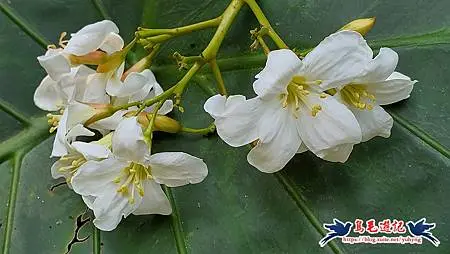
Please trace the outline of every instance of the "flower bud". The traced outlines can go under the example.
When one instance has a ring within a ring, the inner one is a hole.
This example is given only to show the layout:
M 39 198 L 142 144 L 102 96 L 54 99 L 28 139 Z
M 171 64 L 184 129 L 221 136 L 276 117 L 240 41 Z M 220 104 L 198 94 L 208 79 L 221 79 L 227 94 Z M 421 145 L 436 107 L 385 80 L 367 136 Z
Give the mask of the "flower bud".
M 370 18 L 358 19 L 352 21 L 341 28 L 339 31 L 346 30 L 356 31 L 357 32 L 364 36 L 365 35 L 371 30 L 375 23 L 376 18 L 374 17 Z
M 168 133 L 178 133 L 181 129 L 182 128 L 181 124 L 177 121 L 169 117 L 162 115 L 156 115 L 155 121 L 154 122 L 153 131 L 160 131 Z M 141 128 L 147 129 L 153 116 L 153 113 L 141 112 L 137 117 L 137 119 L 138 123 L 143 127 Z M 130 117 L 135 115 L 137 111 L 131 111 L 124 115 L 126 117 Z
M 182 127 L 180 123 L 177 121 L 169 117 L 162 115 L 157 115 L 155 119 L 154 128 L 154 130 L 159 131 L 161 131 L 169 133 L 176 133 L 180 131 Z

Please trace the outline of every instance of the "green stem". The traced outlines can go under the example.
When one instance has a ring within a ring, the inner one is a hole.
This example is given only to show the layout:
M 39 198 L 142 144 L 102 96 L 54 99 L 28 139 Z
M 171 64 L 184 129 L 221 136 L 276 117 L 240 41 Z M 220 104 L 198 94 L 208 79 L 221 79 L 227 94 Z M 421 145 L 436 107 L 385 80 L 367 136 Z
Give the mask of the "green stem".
M 216 128 L 214 124 L 211 124 L 211 125 L 205 128 L 198 129 L 192 128 L 182 127 L 180 131 L 183 132 L 195 134 L 207 135 L 212 133 L 214 132 Z
M 201 22 L 189 25 L 176 28 L 166 29 L 154 29 L 138 28 L 138 32 L 137 30 L 136 35 L 139 39 L 140 38 L 152 37 L 160 35 L 171 35 L 172 37 L 187 34 L 192 32 L 209 28 L 217 27 L 220 23 L 222 19 L 222 16 L 219 16 L 219 17 Z
M 258 43 L 259 43 L 263 50 L 266 56 L 267 55 L 270 53 L 270 49 L 266 43 L 265 42 L 263 37 L 261 36 L 257 36 Z
M 256 2 L 256 0 L 244 0 L 249 6 L 253 12 L 257 19 L 260 24 L 268 29 L 268 34 L 277 46 L 278 48 L 282 49 L 286 49 L 290 48 L 287 45 L 275 31 L 266 17 L 260 7 Z
M 155 118 L 156 120 L 157 113 L 163 104 L 164 102 L 164 100 L 161 101 L 160 100 L 156 106 L 155 105 L 154 111 L 151 118 L 148 126 L 144 133 L 144 138 L 149 148 L 150 149 L 151 149 L 152 143 L 153 133 L 153 129 L 155 122 Z
M 226 34 L 238 13 L 244 4 L 244 0 L 232 0 L 230 4 L 221 16 L 221 19 L 216 32 L 210 42 L 201 55 L 203 59 L 195 62 L 189 70 L 178 83 L 159 95 L 150 99 L 143 101 L 134 102 L 114 107 L 113 107 L 108 111 L 93 117 L 86 122 L 86 126 L 100 120 L 110 116 L 120 110 L 125 110 L 130 107 L 144 105 L 148 107 L 156 103 L 165 101 L 175 94 L 175 104 L 177 105 L 180 103 L 181 97 L 190 80 L 193 78 L 197 71 L 201 69 L 205 63 L 214 60 Z
M 217 83 L 219 91 L 222 95 L 227 95 L 227 92 L 222 75 L 218 65 L 216 59 L 214 59 L 210 61 L 210 64 L 212 71 Z
M 244 4 L 244 0 L 233 0 L 224 12 L 222 16 L 222 20 L 209 44 L 202 53 L 202 55 L 207 62 L 215 58 L 220 47 L 223 41 L 225 36 L 238 13 Z

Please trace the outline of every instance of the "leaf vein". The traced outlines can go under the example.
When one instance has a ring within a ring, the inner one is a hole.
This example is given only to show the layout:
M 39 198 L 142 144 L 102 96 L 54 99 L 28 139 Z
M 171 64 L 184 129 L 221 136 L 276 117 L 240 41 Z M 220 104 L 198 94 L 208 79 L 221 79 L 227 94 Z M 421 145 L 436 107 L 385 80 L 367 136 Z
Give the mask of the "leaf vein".
M 187 254 L 187 248 L 185 235 L 182 226 L 181 218 L 172 192 L 170 188 L 164 185 L 162 185 L 163 188 L 171 204 L 172 208 L 171 220 L 172 228 L 178 253 L 181 254 Z
M 43 48 L 47 48 L 47 45 L 52 44 L 47 39 L 38 32 L 21 17 L 17 14 L 15 12 L 12 8 L 5 3 L 4 2 L 0 2 L 0 10 L 14 23 L 24 32 Z
M 23 158 L 26 151 L 20 150 L 15 153 L 13 158 L 11 160 L 13 169 L 13 173 L 11 181 L 8 204 L 7 215 L 5 229 L 5 233 L 2 254 L 8 254 L 9 252 L 12 235 L 13 226 L 15 210 L 16 205 L 17 195 L 18 188 L 20 176 L 20 171 Z
M 0 100 L 0 109 L 4 111 L 6 113 L 13 117 L 20 122 L 25 125 L 31 125 L 31 123 L 28 116 L 25 115 L 12 106 L 11 104 L 1 99 Z
M 322 223 L 316 218 L 302 197 L 298 190 L 289 178 L 285 176 L 283 172 L 273 173 L 278 180 L 298 207 L 303 213 L 307 219 L 322 237 L 326 235 L 325 231 L 322 227 Z M 330 241 L 328 245 L 334 253 L 345 253 L 334 241 Z
M 97 10 L 101 15 L 104 19 L 111 20 L 112 20 L 111 16 L 109 15 L 105 6 L 102 0 L 92 0 L 92 2 Z
M 415 125 L 410 122 L 399 115 L 389 110 L 387 110 L 396 122 L 409 131 L 415 136 L 421 139 L 422 140 L 435 150 L 445 156 L 445 157 L 450 158 L 450 152 L 445 146 L 441 144 L 430 135 Z
M 48 125 L 46 121 L 46 117 L 41 117 L 35 119 L 31 121 L 31 125 L 14 136 L 7 140 L 3 142 L 0 146 L 0 162 L 4 161 L 8 156 L 13 154 L 20 149 L 27 151 L 33 148 L 42 142 L 46 138 L 51 134 L 48 131 Z

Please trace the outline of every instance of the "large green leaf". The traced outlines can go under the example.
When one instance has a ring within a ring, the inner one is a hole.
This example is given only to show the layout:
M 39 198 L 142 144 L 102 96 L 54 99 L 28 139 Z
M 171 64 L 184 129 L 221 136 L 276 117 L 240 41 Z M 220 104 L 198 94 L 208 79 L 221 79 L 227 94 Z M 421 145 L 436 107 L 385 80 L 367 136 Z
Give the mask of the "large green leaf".
M 159 135 L 154 148 L 161 151 L 186 151 L 205 160 L 209 164 L 210 174 L 202 184 L 168 190 L 175 209 L 172 216 L 130 216 L 113 233 L 98 232 L 89 222 L 83 223 L 89 216 L 80 198 L 64 186 L 53 188 L 59 181 L 52 179 L 49 171 L 52 161 L 49 157 L 53 137 L 49 137 L 43 112 L 34 107 L 32 99 L 33 92 L 44 73 L 34 58 L 44 52 L 46 44 L 57 39 L 61 31 L 75 31 L 86 24 L 107 17 L 117 22 L 125 38 L 130 39 L 137 25 L 158 28 L 186 24 L 219 15 L 229 1 L 197 0 L 154 0 L 140 1 L 98 0 L 88 1 L 68 0 L 64 1 L 0 0 L 0 55 L 0 120 L 0 159 L 0 248 L 5 253 L 64 253 L 70 248 L 73 253 L 283 253 L 360 252 L 379 253 L 448 253 L 450 233 L 450 203 L 449 120 L 449 87 L 450 79 L 448 61 L 450 54 L 450 2 L 410 0 L 347 1 L 265 0 L 258 1 L 276 28 L 290 45 L 300 49 L 313 47 L 324 37 L 349 21 L 358 17 L 377 16 L 377 24 L 367 38 L 375 49 L 384 46 L 394 47 L 400 54 L 399 70 L 419 80 L 411 99 L 387 108 L 396 120 L 390 140 L 378 138 L 357 147 L 347 164 L 333 164 L 322 161 L 309 154 L 297 155 L 281 173 L 270 175 L 261 173 L 246 163 L 248 148 L 232 149 L 216 137 L 205 138 L 185 135 Z M 322 223 L 337 217 L 345 221 L 360 218 L 398 218 L 406 220 L 425 217 L 438 224 L 433 232 L 442 242 L 438 249 L 427 243 L 420 245 L 343 245 L 337 241 L 322 249 L 317 244 L 323 234 Z M 248 31 L 257 25 L 248 8 L 243 8 L 229 34 L 219 56 L 226 83 L 231 93 L 252 96 L 251 84 L 254 75 L 264 64 L 265 56 L 249 52 Z M 155 70 L 160 81 L 166 88 L 174 83 L 179 75 L 169 57 L 175 50 L 185 54 L 198 54 L 207 43 L 213 31 L 206 31 L 168 43 L 157 60 Z M 187 112 L 173 114 L 188 127 L 204 127 L 213 120 L 202 111 L 202 105 L 213 89 L 211 76 L 205 72 L 189 88 L 183 104 Z

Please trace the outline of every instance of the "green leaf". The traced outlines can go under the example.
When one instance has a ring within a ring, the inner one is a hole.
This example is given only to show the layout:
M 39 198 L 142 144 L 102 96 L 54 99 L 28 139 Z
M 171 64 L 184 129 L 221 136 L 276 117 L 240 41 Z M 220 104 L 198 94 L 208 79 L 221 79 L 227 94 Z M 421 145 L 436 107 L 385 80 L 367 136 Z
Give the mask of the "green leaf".
M 260 4 L 275 28 L 291 47 L 302 49 L 314 47 L 324 37 L 355 18 L 377 16 L 377 24 L 367 38 L 373 48 L 392 47 L 401 55 L 398 70 L 419 80 L 410 99 L 387 108 L 396 121 L 390 139 L 378 138 L 357 146 L 348 163 L 342 164 L 324 162 L 307 153 L 296 156 L 282 172 L 272 175 L 260 173 L 246 162 L 247 148 L 230 148 L 215 136 L 207 138 L 188 135 L 158 135 L 154 147 L 159 151 L 185 151 L 204 159 L 209 167 L 209 176 L 203 183 L 168 190 L 175 212 L 170 216 L 129 216 L 114 232 L 99 232 L 90 222 L 82 223 L 90 216 L 80 197 L 64 186 L 54 187 L 62 180 L 52 180 L 49 169 L 54 160 L 49 158 L 53 137 L 49 137 L 43 112 L 33 105 L 33 92 L 44 75 L 35 58 L 43 53 L 49 41 L 55 42 L 62 31 L 73 32 L 87 24 L 108 17 L 117 22 L 125 39 L 130 40 L 137 26 L 161 28 L 187 24 L 220 15 L 228 1 L 198 0 L 130 1 L 108 0 L 76 1 L 25 0 L 13 1 L 0 0 L 0 48 L 2 55 L 0 62 L 0 120 L 0 185 L 0 248 L 3 253 L 65 253 L 70 246 L 71 253 L 331 253 L 446 253 L 449 247 L 450 185 L 449 87 L 450 79 L 448 61 L 450 54 L 450 1 L 365 1 L 349 0 L 345 1 L 259 0 Z M 317 245 L 324 232 L 321 224 L 331 222 L 333 218 L 350 221 L 359 218 L 416 220 L 423 217 L 438 224 L 432 233 L 441 240 L 441 246 L 436 248 L 427 242 L 421 245 L 344 245 L 336 240 L 323 249 Z M 249 30 L 258 26 L 248 8 L 243 8 L 226 39 L 218 58 L 230 93 L 253 96 L 251 85 L 254 76 L 265 63 L 265 55 L 249 52 Z M 214 31 L 210 30 L 186 36 L 166 44 L 154 67 L 158 79 L 167 89 L 182 73 L 177 73 L 170 56 L 175 51 L 188 55 L 198 54 L 207 44 Z M 189 127 L 206 127 L 212 120 L 202 109 L 203 103 L 215 89 L 213 79 L 207 71 L 188 88 L 183 104 L 186 113 L 175 112 L 174 116 Z

